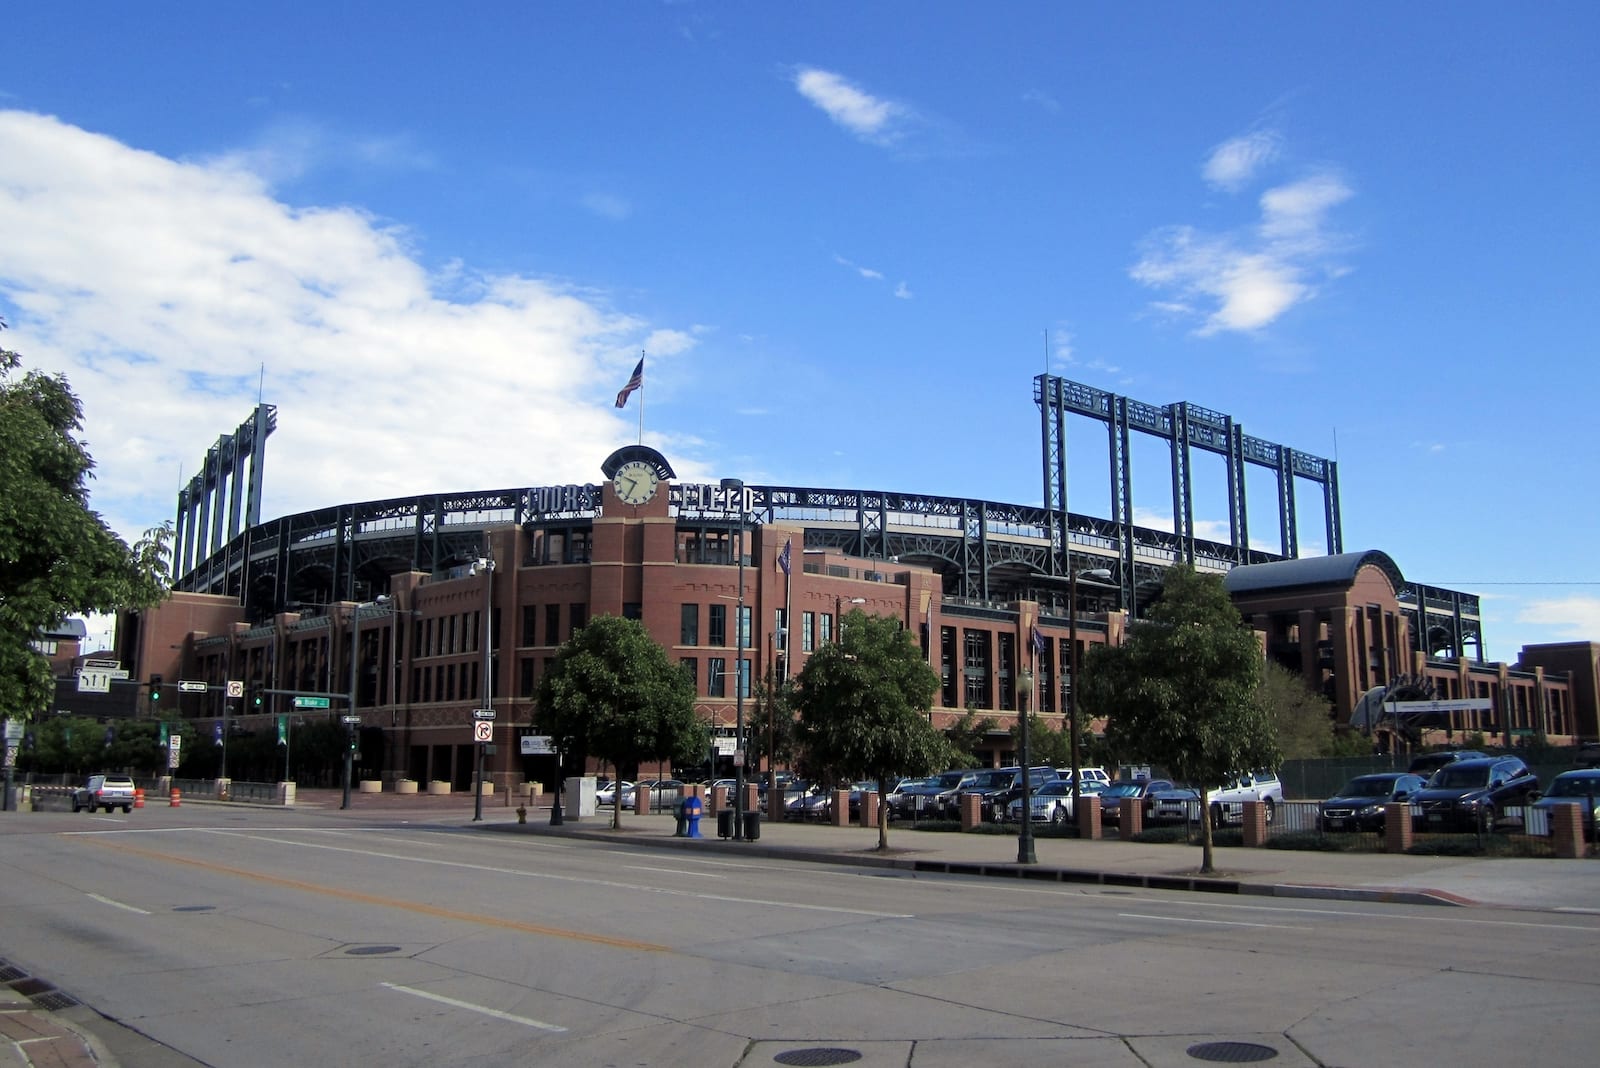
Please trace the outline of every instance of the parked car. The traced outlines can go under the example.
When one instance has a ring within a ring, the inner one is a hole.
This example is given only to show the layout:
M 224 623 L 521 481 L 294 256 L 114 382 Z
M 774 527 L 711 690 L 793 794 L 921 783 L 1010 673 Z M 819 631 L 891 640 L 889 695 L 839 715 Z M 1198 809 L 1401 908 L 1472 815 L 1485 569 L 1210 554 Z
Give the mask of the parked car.
M 631 807 L 634 784 L 628 781 L 608 782 L 596 790 L 596 803 L 600 806 L 614 805 L 619 789 L 622 795 L 622 807 Z
M 637 802 L 641 789 L 648 789 L 649 796 L 645 803 L 652 807 L 674 804 L 681 797 L 685 782 L 676 779 L 641 781 L 635 785 L 623 802 L 624 807 L 637 809 Z
M 1068 779 L 1056 779 L 1041 785 L 1030 794 L 1032 822 L 1048 822 L 1059 826 L 1071 822 L 1074 816 L 1072 784 Z M 1099 793 L 1105 789 L 1106 784 L 1097 780 L 1085 780 L 1079 787 L 1079 796 L 1087 796 Z M 1009 822 L 1020 822 L 1022 817 L 1022 799 L 1018 797 L 1007 806 L 1006 817 Z
M 1585 742 L 1580 744 L 1573 757 L 1573 762 L 1576 767 L 1583 768 L 1593 768 L 1600 767 L 1600 742 Z
M 1539 787 L 1538 778 L 1520 758 L 1509 756 L 1462 760 L 1448 764 L 1435 772 L 1424 788 L 1413 795 L 1414 824 L 1418 830 L 1470 831 L 1491 830 L 1506 808 L 1526 804 Z
M 1145 820 L 1152 824 L 1187 822 L 1198 819 L 1200 807 L 1200 792 L 1193 788 L 1174 784 L 1169 788 L 1148 791 L 1145 798 Z
M 1084 782 L 1097 781 L 1109 785 L 1112 780 L 1103 767 L 1095 766 L 1091 767 L 1079 767 L 1079 776 Z M 1072 777 L 1072 769 L 1068 767 L 1060 767 L 1056 769 L 1057 777 L 1070 781 Z
M 1213 826 L 1240 824 L 1243 820 L 1243 802 L 1258 801 L 1265 803 L 1267 822 L 1272 822 L 1276 806 L 1284 801 L 1282 785 L 1275 771 L 1260 769 L 1234 777 L 1219 787 L 1209 791 L 1207 799 Z
M 957 800 L 961 791 L 975 782 L 982 769 L 973 769 L 957 770 L 953 769 L 942 773 L 938 777 L 941 787 L 940 792 L 936 795 L 935 804 L 939 816 L 944 819 L 954 819 L 959 817 L 959 804 Z
M 1535 809 L 1548 812 L 1561 805 L 1574 805 L 1589 812 L 1583 829 L 1586 839 L 1595 840 L 1596 827 L 1600 827 L 1600 768 L 1586 768 L 1561 773 L 1552 779 L 1547 790 L 1531 805 Z
M 75 789 L 72 800 L 72 811 L 77 812 L 83 809 L 91 811 L 102 808 L 108 813 L 120 806 L 125 813 L 131 812 L 135 799 L 136 788 L 132 779 L 125 775 L 97 774 L 88 777 L 84 785 Z
M 981 804 L 982 819 L 996 821 L 1003 819 L 1011 803 L 1021 798 L 1023 790 L 1023 781 L 1020 768 L 1011 769 L 1011 778 L 1009 784 L 989 794 Z M 1029 769 L 1028 777 L 1030 793 L 1048 783 L 1057 780 L 1058 776 L 1054 768 L 1046 766 L 1036 766 Z
M 1471 750 L 1448 750 L 1421 754 L 1413 759 L 1406 770 L 1411 773 L 1420 775 L 1425 779 L 1429 778 L 1442 767 L 1464 760 L 1486 758 L 1488 754 Z
M 1174 790 L 1176 785 L 1169 780 L 1161 779 L 1145 779 L 1132 781 L 1124 780 L 1112 783 L 1100 793 L 1102 824 L 1120 824 L 1120 804 L 1123 799 L 1130 798 L 1144 802 L 1152 791 L 1157 793 Z
M 831 793 L 814 787 L 808 786 L 802 789 L 785 794 L 785 818 L 806 821 L 828 819 L 831 807 Z
M 1388 772 L 1357 776 L 1342 786 L 1336 794 L 1319 805 L 1319 818 L 1321 829 L 1328 832 L 1351 831 L 1383 832 L 1385 827 L 1385 804 L 1408 801 L 1427 783 L 1421 776 L 1407 772 Z
M 935 814 L 937 807 L 937 798 L 943 788 L 938 777 L 902 779 L 886 798 L 890 819 L 927 818 Z

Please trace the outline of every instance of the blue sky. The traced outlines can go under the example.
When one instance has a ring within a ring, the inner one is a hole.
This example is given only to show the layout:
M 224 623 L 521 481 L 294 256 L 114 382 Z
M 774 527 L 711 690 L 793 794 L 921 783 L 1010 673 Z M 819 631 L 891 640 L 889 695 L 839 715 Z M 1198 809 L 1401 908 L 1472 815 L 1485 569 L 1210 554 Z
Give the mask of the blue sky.
M 1248 433 L 1339 461 L 1345 549 L 1384 548 L 1410 579 L 1483 594 L 1489 657 L 1512 660 L 1523 642 L 1600 639 L 1594 462 L 1600 171 L 1600 9 L 1591 3 L 1207 4 L 276 3 L 21 6 L 7 14 L 7 59 L 0 71 L 0 312 L 30 366 L 65 372 L 86 403 L 86 435 L 100 467 L 93 503 L 127 537 L 171 517 L 178 487 L 261 395 L 280 415 L 268 448 L 265 514 L 436 490 L 598 481 L 601 458 L 638 435 L 638 410 L 611 402 L 644 350 L 644 435 L 686 478 L 891 489 L 1037 503 L 1042 493 L 1032 378 L 1043 369 L 1157 405 L 1184 400 L 1235 416 Z M 1074 509 L 1106 515 L 1103 433 L 1077 420 L 1069 430 Z M 1134 449 L 1135 514 L 1151 526 L 1171 525 L 1166 456 L 1151 438 Z M 1201 460 L 1196 496 L 1202 531 L 1226 530 L 1221 468 Z M 1254 536 L 1274 537 L 1269 485 L 1250 485 Z M 1324 541 L 1315 506 L 1301 509 L 1301 544 L 1315 552 Z

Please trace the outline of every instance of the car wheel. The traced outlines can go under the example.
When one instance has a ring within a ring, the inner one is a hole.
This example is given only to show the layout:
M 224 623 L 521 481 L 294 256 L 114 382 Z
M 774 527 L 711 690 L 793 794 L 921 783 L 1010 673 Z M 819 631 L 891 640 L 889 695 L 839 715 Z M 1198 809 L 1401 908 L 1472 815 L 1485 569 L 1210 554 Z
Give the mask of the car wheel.
M 1068 821 L 1068 815 L 1065 808 L 1058 805 L 1054 810 L 1052 814 L 1052 822 L 1057 826 L 1064 826 Z
M 1485 833 L 1492 832 L 1495 826 L 1496 814 L 1494 807 L 1488 804 L 1481 806 L 1479 817 L 1479 822 L 1480 830 Z
M 1221 828 L 1225 826 L 1225 821 L 1222 806 L 1219 804 L 1212 804 L 1210 808 L 1211 821 L 1213 828 Z
M 71 803 L 71 809 L 74 814 L 81 810 L 81 806 L 78 800 L 74 797 Z
M 1275 800 L 1270 797 L 1264 798 L 1265 814 L 1265 819 L 1268 824 L 1272 823 L 1275 811 Z
M 122 807 L 125 814 L 131 814 L 132 806 L 131 804 L 126 804 Z

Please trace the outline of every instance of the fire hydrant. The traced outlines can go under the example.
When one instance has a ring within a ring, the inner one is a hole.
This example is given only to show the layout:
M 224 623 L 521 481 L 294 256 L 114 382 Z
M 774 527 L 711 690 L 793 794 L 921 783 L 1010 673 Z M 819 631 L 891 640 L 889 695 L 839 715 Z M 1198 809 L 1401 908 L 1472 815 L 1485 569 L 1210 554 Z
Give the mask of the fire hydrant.
M 520 824 L 525 824 L 527 812 L 525 805 L 519 804 L 516 810 L 519 825 Z

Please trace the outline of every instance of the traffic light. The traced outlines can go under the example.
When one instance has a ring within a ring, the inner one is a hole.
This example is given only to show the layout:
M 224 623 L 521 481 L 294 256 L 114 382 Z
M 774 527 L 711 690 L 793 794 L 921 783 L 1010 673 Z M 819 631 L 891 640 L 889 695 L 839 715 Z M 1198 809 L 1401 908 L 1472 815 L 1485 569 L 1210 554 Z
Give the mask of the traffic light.
M 250 684 L 249 701 L 252 711 L 258 712 L 261 711 L 264 703 L 264 698 L 260 684 Z
M 149 681 L 150 691 L 150 700 L 152 707 L 158 705 L 161 697 L 161 690 L 163 679 L 161 675 L 157 674 L 152 674 Z

